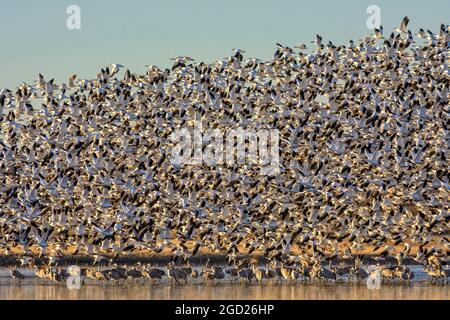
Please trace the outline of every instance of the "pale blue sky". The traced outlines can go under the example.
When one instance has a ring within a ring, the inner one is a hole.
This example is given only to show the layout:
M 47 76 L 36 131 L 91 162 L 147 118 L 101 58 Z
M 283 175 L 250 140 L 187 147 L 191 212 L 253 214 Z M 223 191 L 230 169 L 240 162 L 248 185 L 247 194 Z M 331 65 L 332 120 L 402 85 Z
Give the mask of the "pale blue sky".
M 14 88 L 23 81 L 30 83 L 36 79 L 40 71 L 47 78 L 55 78 L 58 82 L 65 81 L 70 74 L 77 73 L 80 78 L 93 78 L 100 68 L 112 63 L 121 63 L 134 72 L 144 72 L 146 64 L 154 64 L 164 68 L 170 66 L 170 58 L 179 55 L 188 55 L 198 60 L 212 61 L 229 55 L 232 47 L 247 50 L 246 57 L 268 58 L 273 54 L 276 42 L 291 46 L 299 42 L 308 42 L 314 39 L 316 32 L 336 44 L 346 44 L 349 39 L 357 39 L 368 32 L 366 25 L 366 8 L 373 3 L 381 7 L 381 22 L 386 32 L 398 25 L 405 14 L 411 18 L 410 28 L 416 31 L 421 27 L 437 31 L 441 22 L 450 23 L 450 0 L 425 1 L 413 0 L 348 0 L 344 1 L 244 0 L 217 1 L 213 0 L 171 0 L 167 1 L 129 0 L 0 0 L 0 35 L 2 43 L 0 47 L 0 88 Z M 81 6 L 82 30 L 72 32 L 66 28 L 66 8 L 73 4 Z

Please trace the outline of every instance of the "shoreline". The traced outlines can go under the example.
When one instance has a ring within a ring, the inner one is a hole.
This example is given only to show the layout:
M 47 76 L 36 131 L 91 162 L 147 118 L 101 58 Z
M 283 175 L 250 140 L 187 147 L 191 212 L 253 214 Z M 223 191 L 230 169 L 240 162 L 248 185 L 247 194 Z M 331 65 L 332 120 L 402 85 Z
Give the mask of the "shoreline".
M 49 285 L 0 286 L 0 299 L 9 300 L 38 299 L 55 300 L 172 300 L 293 300 L 379 300 L 410 299 L 414 300 L 421 299 L 444 300 L 450 299 L 450 292 L 447 286 L 437 286 L 421 282 L 417 282 L 407 286 L 394 284 L 383 285 L 378 289 L 369 289 L 363 284 L 339 284 L 326 285 L 310 284 L 304 285 L 300 284 L 294 285 L 285 284 L 281 285 L 260 285 L 253 283 L 246 286 L 227 284 L 216 286 L 201 286 L 194 284 L 175 286 L 157 285 L 149 286 L 134 285 L 120 286 L 103 286 L 88 284 L 83 285 L 79 290 L 69 290 L 63 284 Z

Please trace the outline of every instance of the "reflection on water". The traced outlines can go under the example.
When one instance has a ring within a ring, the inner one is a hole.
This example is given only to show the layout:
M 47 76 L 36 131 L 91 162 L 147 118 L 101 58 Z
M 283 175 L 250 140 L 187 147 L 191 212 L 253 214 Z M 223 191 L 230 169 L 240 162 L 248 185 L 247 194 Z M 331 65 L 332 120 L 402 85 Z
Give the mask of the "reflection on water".
M 13 286 L 9 284 L 0 285 L 0 300 L 11 299 L 78 299 L 82 300 L 89 299 L 101 300 L 120 299 L 145 300 L 152 299 L 156 300 L 163 299 L 172 299 L 176 300 L 191 299 L 236 299 L 263 300 L 268 299 L 281 300 L 324 299 L 384 299 L 388 300 L 401 299 L 435 299 L 450 300 L 450 291 L 448 286 L 439 286 L 422 283 L 415 283 L 408 286 L 404 285 L 384 285 L 378 290 L 369 290 L 365 285 L 312 285 L 255 285 L 245 286 L 226 284 L 218 286 L 191 285 L 179 286 L 154 285 L 150 286 L 114 286 L 85 285 L 79 290 L 69 290 L 63 285 L 33 285 Z

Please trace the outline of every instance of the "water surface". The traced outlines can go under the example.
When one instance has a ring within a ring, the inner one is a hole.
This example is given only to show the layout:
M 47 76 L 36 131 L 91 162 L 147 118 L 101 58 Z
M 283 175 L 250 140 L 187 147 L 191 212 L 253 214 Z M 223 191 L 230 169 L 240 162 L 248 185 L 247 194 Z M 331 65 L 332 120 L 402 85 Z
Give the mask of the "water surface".
M 381 299 L 393 300 L 402 299 L 417 299 L 450 300 L 450 288 L 447 284 L 439 286 L 427 283 L 412 283 L 408 285 L 394 284 L 383 284 L 380 289 L 368 289 L 364 284 L 347 284 L 269 285 L 259 285 L 255 284 L 247 286 L 235 284 L 222 284 L 214 286 L 209 286 L 193 284 L 175 286 L 159 285 L 129 285 L 120 286 L 87 284 L 82 286 L 80 290 L 70 290 L 63 284 L 54 285 L 26 284 L 19 286 L 3 283 L 0 287 L 0 300 L 49 299 L 85 300 L 89 299 L 102 300 L 109 299 L 156 300 L 173 299 L 177 300 L 190 299 L 194 300 L 199 299 L 233 299 L 264 300 L 271 299 L 278 300 L 329 299 L 340 299 L 351 300 L 362 299 L 366 300 Z

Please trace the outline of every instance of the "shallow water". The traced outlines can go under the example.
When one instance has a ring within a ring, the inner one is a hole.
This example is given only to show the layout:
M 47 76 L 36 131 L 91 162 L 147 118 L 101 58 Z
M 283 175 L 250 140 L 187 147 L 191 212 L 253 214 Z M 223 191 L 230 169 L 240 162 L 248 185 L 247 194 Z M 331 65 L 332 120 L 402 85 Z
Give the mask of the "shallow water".
M 428 278 L 420 266 L 410 265 L 409 267 L 414 273 L 414 279 L 410 284 L 392 283 L 382 284 L 380 289 L 368 289 L 364 281 L 360 283 L 346 283 L 341 280 L 337 283 L 321 284 L 317 282 L 305 284 L 281 284 L 277 285 L 267 284 L 259 285 L 254 283 L 245 286 L 230 282 L 229 276 L 219 284 L 210 286 L 202 284 L 200 279 L 189 279 L 188 285 L 178 285 L 170 286 L 167 277 L 163 277 L 163 282 L 158 284 L 133 284 L 129 282 L 124 284 L 100 283 L 95 283 L 88 279 L 84 279 L 85 283 L 79 290 L 69 290 L 64 283 L 55 284 L 45 283 L 35 278 L 33 270 L 27 269 L 18 269 L 27 277 L 21 286 L 15 285 L 9 275 L 9 269 L 0 269 L 0 300 L 19 299 L 75 299 L 84 300 L 88 299 L 103 300 L 117 299 L 148 300 L 172 299 L 177 300 L 215 299 L 222 300 L 230 299 L 243 300 L 263 300 L 272 299 L 276 300 L 329 299 L 355 300 L 360 299 L 368 300 L 377 299 L 393 300 L 400 299 L 417 299 L 450 300 L 450 285 L 438 285 L 430 283 Z
M 328 299 L 340 299 L 351 300 L 362 299 L 366 300 L 379 299 L 395 300 L 400 299 L 417 299 L 450 300 L 450 287 L 446 285 L 440 286 L 424 283 L 413 283 L 409 285 L 389 284 L 382 285 L 380 289 L 368 289 L 365 285 L 359 284 L 350 285 L 340 284 L 329 284 L 321 285 L 317 284 L 299 285 L 254 285 L 244 286 L 233 284 L 223 284 L 215 286 L 191 285 L 168 286 L 164 285 L 134 285 L 116 286 L 84 285 L 78 290 L 69 290 L 65 285 L 46 285 L 28 284 L 17 286 L 3 283 L 0 287 L 0 300 L 45 299 L 77 299 L 82 300 L 89 299 L 102 300 L 109 299 L 156 300 L 173 299 L 177 300 L 190 299 L 194 300 L 199 299 L 236 299 L 261 300 L 272 299 L 277 300 Z

